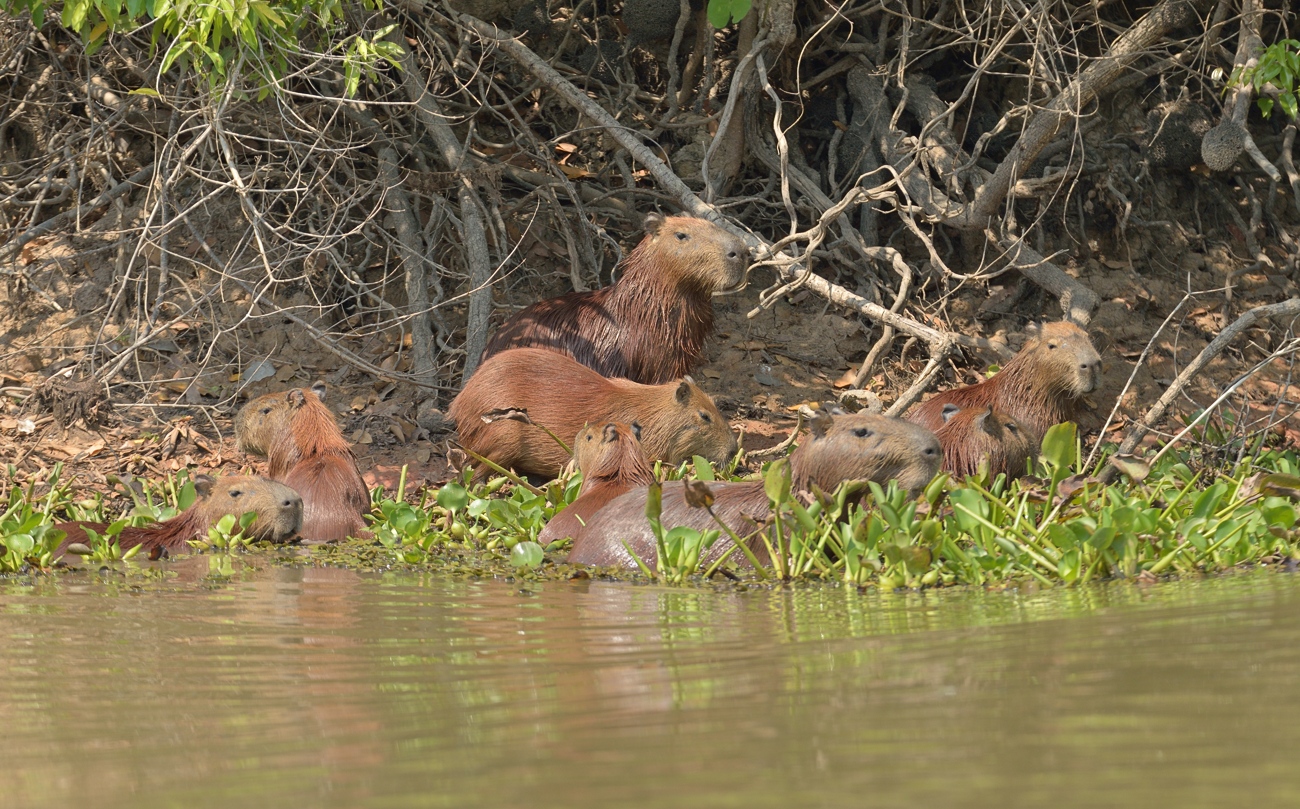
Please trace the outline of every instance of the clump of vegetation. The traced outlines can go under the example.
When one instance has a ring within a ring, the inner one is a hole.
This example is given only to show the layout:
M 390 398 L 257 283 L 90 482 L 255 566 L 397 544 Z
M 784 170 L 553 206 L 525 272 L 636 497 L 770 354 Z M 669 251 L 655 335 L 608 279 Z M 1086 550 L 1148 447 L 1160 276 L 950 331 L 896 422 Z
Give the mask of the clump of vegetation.
M 650 495 L 646 510 L 657 537 L 655 559 L 640 559 L 640 571 L 598 570 L 599 575 L 644 577 L 675 584 L 707 579 L 724 570 L 729 578 L 751 581 L 823 580 L 888 589 L 967 584 L 986 585 L 1031 580 L 1046 584 L 1073 584 L 1114 577 L 1141 578 L 1218 572 L 1243 565 L 1300 560 L 1297 502 L 1300 498 L 1300 459 L 1294 450 L 1262 450 L 1223 468 L 1194 470 L 1190 454 L 1160 453 L 1152 463 L 1109 457 L 1084 474 L 1075 426 L 1067 423 L 1049 430 L 1031 476 L 1014 479 L 981 473 L 959 481 L 940 474 L 914 501 L 894 485 L 850 483 L 806 498 L 792 492 L 788 462 L 769 463 L 761 474 L 773 515 L 756 537 L 737 536 L 721 523 L 707 530 L 659 526 L 659 498 Z M 323 549 L 332 559 L 376 566 L 399 565 L 483 575 L 566 575 L 567 542 L 543 549 L 536 540 L 547 520 L 577 497 L 581 476 L 562 478 L 541 489 L 510 475 L 473 486 L 466 475 L 407 501 L 403 479 L 393 497 L 373 492 L 373 542 Z M 73 501 L 57 467 L 44 497 L 31 485 L 13 488 L 0 519 L 0 573 L 49 568 L 64 533 L 53 526 L 64 519 L 104 519 L 104 500 Z M 101 564 L 132 559 L 115 544 L 123 527 L 169 518 L 194 500 L 193 483 L 183 474 L 132 494 L 132 512 L 94 535 L 86 556 Z M 244 533 L 254 517 L 224 518 L 194 549 L 211 552 L 212 574 L 226 577 L 234 572 L 233 554 L 254 544 Z M 668 472 L 667 477 L 690 477 L 688 500 L 698 508 L 711 508 L 714 470 L 700 459 Z M 725 537 L 736 547 L 718 561 L 702 565 L 706 550 Z M 1127 478 L 1119 484 L 1103 485 L 1097 476 L 1105 464 L 1115 464 Z M 771 564 L 758 564 L 746 541 L 764 549 Z
M 786 463 L 771 463 L 762 474 L 774 517 L 759 536 L 773 565 L 729 570 L 732 576 L 762 580 L 834 580 L 889 589 L 957 584 L 994 584 L 1030 578 L 1045 584 L 1085 582 L 1114 576 L 1141 577 L 1221 571 L 1240 565 L 1297 559 L 1296 498 L 1300 496 L 1300 462 L 1293 451 L 1266 450 L 1221 472 L 1193 471 L 1185 458 L 1167 453 L 1152 468 L 1133 460 L 1118 461 L 1129 481 L 1108 486 L 1079 470 L 1078 438 L 1073 425 L 1060 425 L 1046 435 L 1034 475 L 1015 480 L 978 474 L 960 482 L 939 475 L 914 502 L 894 486 L 847 484 L 804 503 L 792 492 Z M 403 564 L 434 565 L 441 554 L 477 550 L 500 554 L 534 540 L 545 520 L 576 493 L 576 481 L 559 484 L 541 494 L 516 485 L 505 497 L 494 497 L 509 481 L 500 477 L 477 489 L 459 480 L 425 495 L 419 505 L 382 500 L 375 533 Z M 657 536 L 657 558 L 640 560 L 642 574 L 673 584 L 712 574 L 729 562 L 749 555 L 743 540 L 720 523 L 712 530 L 658 526 L 658 498 L 648 497 L 647 516 Z M 712 544 L 728 534 L 737 548 L 722 561 L 703 567 L 699 561 Z M 689 496 L 699 508 L 712 506 L 707 482 L 701 477 Z M 568 551 L 562 546 L 548 549 L 556 559 Z

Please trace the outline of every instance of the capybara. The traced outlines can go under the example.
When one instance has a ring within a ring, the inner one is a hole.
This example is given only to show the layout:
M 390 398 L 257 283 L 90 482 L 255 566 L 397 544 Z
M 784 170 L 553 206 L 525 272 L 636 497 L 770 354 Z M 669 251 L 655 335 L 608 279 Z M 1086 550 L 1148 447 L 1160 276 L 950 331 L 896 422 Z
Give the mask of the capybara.
M 929 430 L 896 418 L 864 413 L 820 416 L 812 422 L 810 432 L 789 459 L 793 491 L 808 492 L 815 486 L 828 493 L 845 480 L 869 480 L 883 484 L 894 479 L 912 495 L 920 491 L 938 471 L 943 455 L 938 441 Z M 617 498 L 593 515 L 575 539 L 568 561 L 576 564 L 633 567 L 637 564 L 623 542 L 648 566 L 656 563 L 656 540 L 645 516 L 647 487 L 641 486 Z M 714 497 L 713 512 L 741 538 L 751 535 L 770 517 L 769 501 L 761 481 L 708 483 Z M 685 498 L 683 481 L 663 483 L 660 522 L 664 531 L 683 525 L 702 530 L 718 527 L 707 509 L 691 507 Z M 733 545 L 725 533 L 700 557 L 704 565 L 713 562 Z M 747 544 L 760 562 L 766 562 L 766 548 L 757 536 Z M 731 557 L 745 565 L 746 557 L 736 550 Z
M 186 540 L 206 538 L 209 528 L 226 515 L 240 516 L 253 511 L 258 516 L 249 529 L 250 535 L 262 540 L 283 541 L 295 536 L 302 527 L 303 502 L 298 493 L 288 486 L 259 476 L 231 476 L 214 478 L 207 475 L 196 475 L 193 480 L 198 499 L 187 509 L 175 517 L 149 526 L 124 528 L 117 538 L 123 551 L 143 544 L 145 552 L 163 548 L 170 552 L 186 549 Z M 56 552 L 64 554 L 71 543 L 89 544 L 85 528 L 90 528 L 102 536 L 107 526 L 103 523 L 85 522 L 65 522 L 55 526 L 68 534 Z
M 627 255 L 616 283 L 591 292 L 571 293 L 530 305 L 503 323 L 486 345 L 483 360 L 512 348 L 537 347 L 567 354 L 603 376 L 624 378 L 645 384 L 662 384 L 686 375 L 698 364 L 703 344 L 712 331 L 714 318 L 711 296 L 717 292 L 740 287 L 745 281 L 750 251 L 741 239 L 707 220 L 649 213 L 644 220 L 645 238 Z
M 648 485 L 654 481 L 653 470 L 639 441 L 640 425 L 612 422 L 602 425 L 589 425 L 579 432 L 574 443 L 574 459 L 584 478 L 576 499 L 551 519 L 537 539 L 544 546 L 558 540 L 573 537 L 591 516 L 611 500 L 635 487 Z
M 963 409 L 993 407 L 1020 422 L 1029 432 L 1033 445 L 1039 444 L 1048 428 L 1056 424 L 1077 419 L 1083 408 L 1083 396 L 1096 390 L 1100 384 L 1101 364 L 1100 357 L 1085 331 L 1073 322 L 1061 321 L 1027 327 L 1028 339 L 1018 354 L 991 378 L 978 384 L 939 393 L 913 408 L 905 415 L 906 419 L 936 431 L 943 426 L 943 405 L 953 404 Z
M 1026 474 L 1026 462 L 1035 449 L 1027 429 L 1015 419 L 992 407 L 963 409 L 948 403 L 943 409 L 944 424 L 935 432 L 944 453 L 943 471 L 959 477 L 975 474 L 982 462 L 987 462 L 990 477 L 1003 473 L 1014 477 Z
M 298 388 L 262 396 L 249 402 L 236 416 L 236 434 L 239 448 L 251 454 L 265 454 L 269 460 L 268 476 L 297 490 L 303 497 L 304 513 L 301 535 L 304 541 L 314 543 L 333 541 L 350 536 L 366 536 L 364 518 L 370 509 L 370 498 L 350 447 L 336 423 L 334 414 L 323 402 L 326 392 L 325 386 L 318 382 L 309 389 Z
M 481 417 L 495 410 L 515 409 L 526 410 L 531 421 L 566 439 L 576 434 L 586 423 L 637 422 L 642 426 L 641 442 L 648 459 L 677 464 L 698 454 L 717 464 L 726 463 L 738 450 L 736 437 L 710 397 L 688 378 L 662 385 L 644 385 L 624 379 L 607 379 L 563 354 L 535 348 L 522 348 L 496 354 L 478 369 L 449 407 L 449 414 L 455 421 L 463 448 L 523 474 L 556 477 L 570 458 L 561 446 L 540 428 L 511 419 L 498 419 L 486 424 Z M 480 467 L 475 473 L 481 480 L 488 471 Z

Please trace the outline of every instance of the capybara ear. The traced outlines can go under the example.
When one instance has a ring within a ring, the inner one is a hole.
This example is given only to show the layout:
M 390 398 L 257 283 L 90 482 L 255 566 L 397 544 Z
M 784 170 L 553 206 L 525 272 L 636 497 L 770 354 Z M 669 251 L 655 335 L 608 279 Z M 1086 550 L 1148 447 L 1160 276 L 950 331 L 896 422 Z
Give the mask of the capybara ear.
M 951 403 L 945 403 L 940 414 L 945 423 L 954 415 L 960 411 L 960 407 L 958 405 Z
M 301 389 L 295 388 L 287 392 L 286 399 L 290 406 L 295 409 L 300 408 L 305 404 L 305 397 Z
M 686 377 L 680 383 L 676 391 L 676 399 L 679 404 L 686 405 L 690 403 L 692 391 L 692 386 L 690 378 Z
M 842 406 L 836 402 L 829 401 L 821 403 L 821 411 L 831 415 L 846 415 L 846 412 Z
M 613 423 L 609 423 L 605 425 L 603 433 L 603 441 L 607 443 L 616 441 L 618 436 L 618 431 L 617 426 Z
M 320 401 L 324 402 L 326 397 L 327 388 L 324 382 L 320 380 L 313 383 L 310 389 L 317 397 Z
M 647 213 L 643 221 L 643 229 L 647 235 L 652 235 L 658 232 L 665 222 L 665 218 L 660 214 L 656 212 Z
M 821 438 L 831 429 L 834 420 L 831 415 L 824 413 L 820 413 L 814 418 L 810 424 L 810 428 L 814 438 Z
M 200 499 L 206 499 L 210 496 L 212 487 L 216 481 L 212 476 L 204 474 L 198 474 L 192 480 L 196 493 Z
M 979 417 L 980 426 L 983 431 L 994 438 L 998 438 L 1001 432 L 997 423 L 993 416 L 993 409 L 990 404 Z
M 638 441 L 641 440 L 642 434 L 642 428 L 638 421 L 633 421 L 630 426 L 634 436 Z

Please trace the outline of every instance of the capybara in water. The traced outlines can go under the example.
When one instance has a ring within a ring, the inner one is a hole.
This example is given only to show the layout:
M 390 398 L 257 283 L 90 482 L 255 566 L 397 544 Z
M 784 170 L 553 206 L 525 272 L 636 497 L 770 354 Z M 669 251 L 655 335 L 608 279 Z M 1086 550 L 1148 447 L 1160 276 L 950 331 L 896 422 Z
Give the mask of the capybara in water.
M 535 303 L 506 320 L 490 339 L 483 354 L 484 360 L 511 348 L 538 347 L 567 354 L 603 376 L 624 378 L 645 384 L 662 384 L 686 375 L 697 365 L 703 344 L 713 330 L 712 294 L 741 286 L 745 280 L 750 252 L 741 239 L 707 220 L 651 213 L 645 217 L 645 237 L 624 261 L 620 277 L 610 286 L 589 292 L 573 293 Z
M 869 480 L 884 484 L 894 479 L 912 495 L 920 491 L 937 473 L 943 456 L 939 443 L 931 431 L 899 419 L 860 412 L 852 415 L 820 416 L 812 422 L 810 433 L 790 457 L 793 491 L 808 492 L 814 485 L 828 493 L 845 480 Z M 568 561 L 577 564 L 630 567 L 637 564 L 623 542 L 644 562 L 653 566 L 656 560 L 656 540 L 645 516 L 647 489 L 643 485 L 615 499 L 590 518 L 575 539 Z M 770 515 L 769 501 L 761 481 L 708 483 L 714 497 L 713 512 L 741 538 L 752 535 Z M 665 531 L 681 525 L 705 530 L 718 527 L 707 509 L 693 507 L 686 502 L 683 481 L 663 483 L 660 522 Z M 700 559 L 707 565 L 721 556 L 733 544 L 725 532 Z M 747 544 L 761 563 L 766 560 L 766 548 L 757 536 Z M 742 565 L 747 559 L 737 551 L 731 555 Z
M 1027 327 L 1029 338 L 1016 356 L 991 378 L 978 384 L 939 393 L 913 408 L 905 415 L 905 419 L 937 431 L 943 426 L 943 405 L 953 404 L 962 409 L 992 407 L 1019 421 L 1029 431 L 1032 443 L 1037 445 L 1052 425 L 1077 419 L 1082 410 L 1083 396 L 1096 390 L 1100 383 L 1101 364 L 1100 357 L 1085 331 L 1073 322 L 1061 321 Z
M 213 478 L 207 475 L 196 475 L 193 481 L 198 499 L 188 508 L 176 517 L 146 527 L 126 527 L 117 537 L 123 551 L 143 544 L 145 550 L 164 549 L 170 552 L 186 549 L 186 540 L 206 538 L 209 528 L 226 515 L 239 516 L 254 511 L 258 516 L 249 529 L 250 535 L 263 540 L 284 541 L 298 533 L 302 526 L 303 502 L 298 493 L 288 486 L 259 476 L 233 476 Z M 57 551 L 63 554 L 71 543 L 89 543 L 85 528 L 90 528 L 102 536 L 107 526 L 103 523 L 85 522 L 66 522 L 55 526 L 68 534 Z
M 982 462 L 987 462 L 990 478 L 1002 473 L 1015 477 L 1026 473 L 1026 462 L 1035 449 L 1027 429 L 1015 419 L 992 407 L 963 409 L 948 403 L 943 409 L 944 424 L 935 432 L 944 453 L 943 470 L 959 478 L 975 474 Z
M 607 379 L 567 356 L 538 348 L 510 349 L 491 358 L 478 369 L 449 407 L 464 448 L 520 473 L 556 477 L 569 459 L 563 448 L 540 428 L 507 418 L 485 423 L 481 417 L 494 410 L 525 409 L 533 422 L 564 438 L 574 435 L 587 423 L 636 422 L 642 426 L 641 442 L 648 459 L 677 464 L 699 454 L 717 465 L 728 461 L 738 450 L 736 437 L 710 397 L 688 378 L 663 385 L 644 385 L 624 379 Z M 487 470 L 480 468 L 476 473 L 481 480 Z
M 239 448 L 251 454 L 266 455 L 269 460 L 268 476 L 297 490 L 303 497 L 304 513 L 301 535 L 304 541 L 315 543 L 339 540 L 349 536 L 366 536 L 363 516 L 370 511 L 370 498 L 350 447 L 336 423 L 334 413 L 324 404 L 325 386 L 318 382 L 309 389 L 298 388 L 262 396 L 249 402 L 236 416 L 236 434 Z
M 654 481 L 653 470 L 639 441 L 640 425 L 611 422 L 603 425 L 589 425 L 579 432 L 574 444 L 574 457 L 577 467 L 583 474 L 583 482 L 576 499 L 551 519 L 537 539 L 543 546 L 558 540 L 573 537 L 591 516 L 611 500 L 635 487 L 648 485 Z

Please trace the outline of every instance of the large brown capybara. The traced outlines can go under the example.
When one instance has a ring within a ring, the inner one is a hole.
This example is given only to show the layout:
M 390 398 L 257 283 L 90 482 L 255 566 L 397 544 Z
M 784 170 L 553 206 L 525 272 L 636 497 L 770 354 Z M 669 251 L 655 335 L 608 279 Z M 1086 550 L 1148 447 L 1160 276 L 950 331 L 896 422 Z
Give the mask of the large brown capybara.
M 884 484 L 893 479 L 911 494 L 918 493 L 938 472 L 943 455 L 938 441 L 929 430 L 899 419 L 860 412 L 852 415 L 821 416 L 812 422 L 810 433 L 790 457 L 793 491 L 809 492 L 814 484 L 827 493 L 846 480 L 868 480 Z M 652 568 L 656 560 L 656 540 L 645 516 L 647 487 L 639 487 L 615 499 L 591 517 L 576 537 L 568 559 L 569 563 L 630 568 L 637 565 L 628 548 Z M 770 516 L 769 501 L 761 481 L 709 483 L 714 499 L 713 512 L 741 538 L 753 534 Z M 683 481 L 663 483 L 660 522 L 665 531 L 684 525 L 704 531 L 718 526 L 707 510 L 687 504 Z M 701 557 L 701 563 L 711 564 L 734 544 L 724 533 Z M 762 538 L 755 537 L 747 544 L 760 562 L 768 561 Z M 746 557 L 736 550 L 731 557 L 746 565 Z
M 991 378 L 978 384 L 939 393 L 905 413 L 905 419 L 937 431 L 943 426 L 943 406 L 951 403 L 962 409 L 993 407 L 1020 422 L 1029 431 L 1033 445 L 1039 444 L 1048 429 L 1058 423 L 1077 420 L 1083 409 L 1083 396 L 1096 390 L 1100 384 L 1101 366 L 1100 356 L 1084 330 L 1074 323 L 1062 321 L 1027 327 L 1029 338 L 1016 356 Z
M 737 439 L 711 398 L 688 378 L 663 385 L 643 385 L 624 379 L 607 379 L 565 355 L 537 348 L 522 348 L 500 353 L 483 364 L 451 403 L 448 413 L 455 420 L 462 447 L 516 472 L 555 478 L 570 458 L 561 446 L 536 425 L 542 425 L 563 439 L 576 434 L 588 423 L 637 422 L 642 426 L 641 442 L 648 459 L 677 464 L 699 454 L 715 464 L 725 463 L 738 452 Z M 495 410 L 526 410 L 533 425 L 501 418 L 485 424 L 483 417 Z M 481 479 L 488 471 L 480 467 L 475 474 Z
M 250 535 L 262 540 L 285 541 L 298 533 L 302 526 L 303 502 L 298 493 L 288 486 L 259 476 L 233 476 L 213 478 L 207 475 L 196 475 L 193 481 L 198 499 L 188 508 L 176 517 L 145 527 L 126 527 L 117 537 L 123 551 L 139 545 L 144 546 L 144 552 L 160 549 L 172 552 L 185 549 L 187 540 L 206 537 L 209 529 L 227 514 L 239 517 L 248 512 L 255 512 L 258 516 L 249 529 Z M 86 527 L 102 535 L 108 525 L 103 523 L 85 522 L 66 522 L 55 526 L 68 534 L 56 553 L 65 553 L 71 543 L 88 544 Z
M 574 459 L 584 478 L 576 499 L 551 519 L 540 534 L 538 540 L 544 547 L 552 542 L 574 537 L 589 518 L 610 501 L 635 487 L 648 485 L 654 481 L 653 470 L 639 441 L 640 425 L 612 422 L 602 425 L 588 425 L 577 435 L 574 445 Z
M 660 384 L 683 377 L 697 365 L 705 339 L 712 333 L 714 318 L 711 296 L 717 292 L 738 288 L 745 282 L 750 251 L 740 238 L 705 220 L 652 213 L 645 216 L 645 238 L 628 254 L 617 282 L 607 287 L 541 301 L 520 311 L 503 323 L 486 345 L 483 360 L 513 348 L 538 347 L 566 354 L 603 376 L 624 378 L 645 384 Z
M 268 476 L 297 490 L 305 503 L 301 538 L 310 543 L 335 541 L 351 536 L 366 536 L 364 517 L 370 510 L 370 498 L 350 447 L 337 424 L 333 412 L 324 404 L 325 386 L 318 382 L 309 389 L 298 388 L 262 396 L 249 402 L 236 416 L 236 435 L 239 448 L 251 454 L 268 456 Z
M 1019 421 L 990 406 L 964 409 L 948 403 L 943 410 L 944 423 L 935 433 L 944 452 L 943 470 L 960 478 L 977 473 L 982 463 L 986 464 L 991 478 L 1004 473 L 1013 477 L 1026 474 L 1026 462 L 1036 449 L 1028 431 Z

